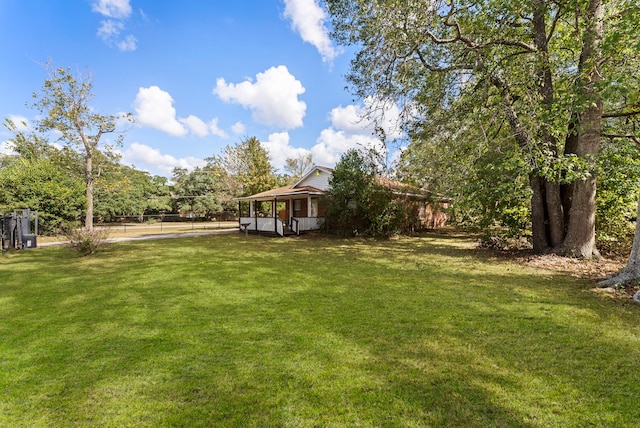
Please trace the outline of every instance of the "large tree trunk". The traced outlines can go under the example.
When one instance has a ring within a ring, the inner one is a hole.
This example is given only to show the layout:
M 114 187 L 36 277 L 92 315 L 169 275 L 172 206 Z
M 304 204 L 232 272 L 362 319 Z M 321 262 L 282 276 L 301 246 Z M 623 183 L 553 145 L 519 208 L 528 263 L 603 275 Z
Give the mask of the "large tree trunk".
M 600 286 L 605 287 L 609 287 L 622 284 L 623 285 L 640 282 L 640 227 L 637 226 L 640 225 L 640 198 L 638 204 L 638 213 L 636 222 L 636 226 L 632 248 L 627 264 L 623 269 L 611 277 L 599 283 Z M 634 296 L 634 301 L 640 304 L 640 290 Z
M 551 247 L 556 247 L 562 243 L 565 236 L 564 224 L 564 218 L 562 202 L 559 183 L 550 182 L 545 180 L 545 198 L 547 209 L 547 219 L 549 238 L 549 243 Z
M 545 188 L 542 177 L 532 174 L 530 177 L 530 185 L 532 190 L 531 205 L 532 235 L 533 247 L 534 253 L 542 253 L 549 248 L 549 244 L 546 227 L 547 225 L 547 220 L 545 206 Z
M 599 255 L 595 243 L 595 210 L 596 178 L 591 178 L 586 180 L 580 180 L 574 183 L 573 194 L 567 233 L 561 246 L 557 248 L 555 252 L 562 255 L 581 258 L 588 258 Z
M 532 200 L 532 226 L 537 230 L 533 235 L 544 233 L 545 248 L 540 247 L 543 239 L 539 236 L 534 240 L 534 251 L 543 252 L 549 247 L 556 247 L 562 243 L 565 232 L 565 225 L 560 186 L 557 182 L 552 182 L 544 178 L 538 178 L 544 187 L 544 228 L 533 225 L 540 222 L 539 213 L 535 213 L 536 206 L 539 202 L 532 186 L 534 193 Z M 549 115 L 552 111 L 554 99 L 554 91 L 553 76 L 549 61 L 547 28 L 545 20 L 547 9 L 545 0 L 536 0 L 534 4 L 533 25 L 533 35 L 540 59 L 537 63 L 537 73 L 538 88 L 545 110 Z M 556 138 L 549 130 L 547 124 L 542 123 L 539 132 L 540 137 L 546 148 L 552 156 L 558 156 L 558 146 Z
M 576 154 L 577 146 L 577 123 L 579 119 L 576 113 L 572 114 L 569 124 L 567 136 L 565 142 L 565 154 Z M 573 183 L 561 184 L 561 196 L 563 208 L 565 225 L 569 224 L 569 218 L 573 196 Z
M 603 37 L 603 22 L 604 12 L 602 0 L 590 0 L 586 13 L 586 18 L 588 22 L 584 37 L 583 48 L 578 69 L 581 79 L 581 91 L 582 103 L 589 105 L 579 116 L 578 130 L 575 153 L 580 157 L 584 158 L 597 157 L 601 136 L 602 114 L 603 106 L 602 99 L 597 87 L 601 79 L 599 63 L 601 59 L 600 47 Z M 595 245 L 595 204 L 596 186 L 595 171 L 592 171 L 592 177 L 585 180 L 576 180 L 573 184 L 571 206 L 565 239 L 556 252 L 563 255 L 586 258 L 599 255 Z

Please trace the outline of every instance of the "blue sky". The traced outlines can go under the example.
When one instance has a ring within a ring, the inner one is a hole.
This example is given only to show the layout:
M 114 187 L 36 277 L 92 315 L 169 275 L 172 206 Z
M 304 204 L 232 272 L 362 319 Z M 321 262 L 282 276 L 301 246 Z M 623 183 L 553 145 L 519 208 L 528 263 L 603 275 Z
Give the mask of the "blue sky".
M 280 170 L 286 158 L 311 153 L 316 164 L 332 167 L 343 152 L 352 147 L 375 144 L 370 122 L 358 119 L 367 100 L 355 100 L 345 87 L 351 53 L 335 45 L 329 38 L 328 17 L 317 0 L 245 0 L 223 1 L 176 0 L 0 0 L 0 39 L 3 43 L 3 58 L 0 67 L 0 117 L 31 126 L 38 113 L 26 106 L 33 92 L 38 92 L 47 76 L 42 64 L 51 58 L 55 65 L 93 73 L 94 97 L 90 104 L 101 114 L 133 113 L 137 120 L 135 127 L 126 133 L 122 153 L 122 162 L 155 174 L 169 176 L 174 167 L 192 168 L 204 164 L 204 158 L 220 154 L 225 145 L 233 145 L 250 136 L 256 136 L 269 151 L 273 165 Z M 0 132 L 0 152 L 10 153 L 9 134 L 4 128 Z M 388 134 L 395 135 L 392 110 L 386 116 Z

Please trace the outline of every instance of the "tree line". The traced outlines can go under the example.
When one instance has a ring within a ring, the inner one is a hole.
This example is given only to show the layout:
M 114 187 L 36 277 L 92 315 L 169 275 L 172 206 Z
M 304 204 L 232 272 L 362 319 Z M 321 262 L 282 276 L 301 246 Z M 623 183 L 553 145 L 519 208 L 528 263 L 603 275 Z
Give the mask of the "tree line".
M 287 159 L 284 174 L 277 174 L 270 162 L 268 154 L 256 137 L 248 137 L 236 144 L 227 146 L 222 154 L 206 159 L 206 165 L 189 171 L 179 168 L 174 169 L 171 183 L 166 177 L 154 175 L 120 163 L 119 147 L 127 130 L 135 122 L 131 113 L 119 116 L 98 114 L 91 108 L 90 101 L 93 97 L 91 73 L 72 74 L 70 69 L 57 67 L 50 61 L 45 64 L 47 76 L 40 92 L 34 93 L 32 107 L 40 113 L 32 129 L 26 130 L 28 126 L 5 119 L 4 125 L 10 133 L 11 154 L 0 155 L 0 212 L 7 213 L 17 209 L 30 208 L 39 212 L 39 231 L 44 234 L 54 234 L 64 230 L 81 227 L 90 232 L 93 228 L 94 220 L 111 221 L 120 216 L 138 216 L 168 213 L 186 214 L 191 213 L 205 218 L 224 211 L 235 212 L 237 208 L 234 198 L 252 194 L 294 181 L 313 164 L 310 155 Z M 103 142 L 103 136 L 114 133 L 116 138 L 109 143 Z
M 234 145 L 227 146 L 222 155 L 207 159 L 206 165 L 189 171 L 182 168 L 175 168 L 171 180 L 121 164 L 118 156 L 105 150 L 94 150 L 92 157 L 94 171 L 92 220 L 100 222 L 112 222 L 123 216 L 138 216 L 169 214 L 187 215 L 191 213 L 199 217 L 212 218 L 226 212 L 231 216 L 236 215 L 238 206 L 233 198 L 259 192 L 296 179 L 304 162 L 311 162 L 308 157 L 289 160 L 290 169 L 284 174 L 277 174 L 269 161 L 268 154 L 257 138 L 251 137 Z M 58 148 L 40 136 L 16 131 L 16 125 L 7 120 L 4 125 L 16 132 L 11 140 L 13 153 L 0 156 L 0 212 L 8 213 L 26 207 L 39 211 L 39 231 L 43 234 L 55 234 L 72 227 L 86 227 L 87 200 L 86 195 L 85 160 L 81 154 L 67 147 Z M 231 163 L 241 163 L 242 173 L 231 169 Z

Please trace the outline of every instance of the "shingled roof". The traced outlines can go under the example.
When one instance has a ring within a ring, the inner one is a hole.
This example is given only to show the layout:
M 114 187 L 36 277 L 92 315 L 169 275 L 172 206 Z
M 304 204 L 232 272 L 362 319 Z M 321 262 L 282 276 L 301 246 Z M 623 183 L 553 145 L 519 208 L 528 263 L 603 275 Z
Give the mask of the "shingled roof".
M 269 200 L 280 196 L 285 197 L 310 194 L 315 195 L 320 195 L 325 193 L 321 190 L 310 186 L 294 187 L 294 185 L 289 185 L 273 189 L 249 196 L 236 198 L 238 200 L 257 200 L 262 199 Z

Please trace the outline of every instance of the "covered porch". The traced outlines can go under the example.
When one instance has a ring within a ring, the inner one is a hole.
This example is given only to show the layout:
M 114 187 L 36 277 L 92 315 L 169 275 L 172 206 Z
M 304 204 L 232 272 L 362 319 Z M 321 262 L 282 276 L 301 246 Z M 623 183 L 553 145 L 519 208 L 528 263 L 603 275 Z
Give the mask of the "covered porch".
M 324 214 L 324 207 L 320 199 L 323 194 L 321 190 L 309 187 L 291 189 L 290 185 L 245 197 L 237 198 L 239 205 L 239 225 L 241 229 L 247 232 L 271 234 L 275 234 L 279 236 L 296 235 L 309 231 L 320 229 Z

